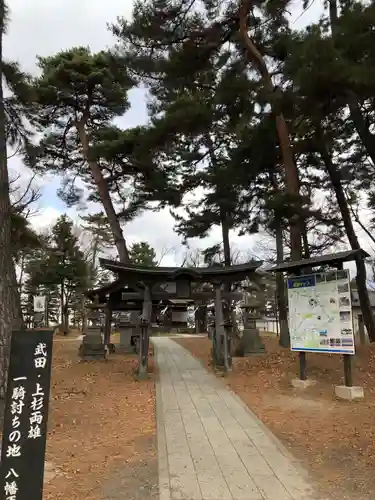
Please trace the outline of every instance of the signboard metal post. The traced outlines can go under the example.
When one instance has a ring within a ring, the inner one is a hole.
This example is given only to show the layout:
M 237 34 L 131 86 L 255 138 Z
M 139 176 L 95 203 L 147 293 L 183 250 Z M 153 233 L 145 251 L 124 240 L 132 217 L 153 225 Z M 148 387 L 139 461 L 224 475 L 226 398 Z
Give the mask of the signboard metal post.
M 300 351 L 299 354 L 299 372 L 300 380 L 307 380 L 306 358 L 306 354 L 304 351 Z
M 345 354 L 343 355 L 344 369 L 344 376 L 345 386 L 350 387 L 354 386 L 353 385 L 352 368 L 352 359 L 351 355 Z
M 0 500 L 42 500 L 43 492 L 44 467 L 51 373 L 53 330 L 21 330 L 13 332 L 12 337 L 4 418 L 0 474 Z

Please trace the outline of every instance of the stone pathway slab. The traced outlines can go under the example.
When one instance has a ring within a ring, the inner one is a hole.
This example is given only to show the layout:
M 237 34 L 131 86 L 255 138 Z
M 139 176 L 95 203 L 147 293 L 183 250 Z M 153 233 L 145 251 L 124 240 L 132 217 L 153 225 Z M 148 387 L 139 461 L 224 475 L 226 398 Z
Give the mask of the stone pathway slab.
M 210 373 L 189 352 L 168 337 L 152 337 L 160 378 L 157 384 L 157 427 L 159 474 L 159 500 L 325 500 L 314 491 L 306 472 L 281 444 L 236 395 L 224 386 L 220 380 Z

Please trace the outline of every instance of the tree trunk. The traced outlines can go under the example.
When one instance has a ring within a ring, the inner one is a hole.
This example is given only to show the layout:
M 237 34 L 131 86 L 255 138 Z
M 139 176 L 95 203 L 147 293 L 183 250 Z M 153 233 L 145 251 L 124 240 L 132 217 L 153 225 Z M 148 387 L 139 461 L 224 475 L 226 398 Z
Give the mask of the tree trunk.
M 264 59 L 248 35 L 248 26 L 247 21 L 249 12 L 253 4 L 253 0 L 243 0 L 240 10 L 240 35 L 243 41 L 245 49 L 250 59 L 256 67 L 262 78 L 264 87 L 269 95 L 269 99 L 272 110 L 275 117 L 275 121 L 282 157 L 285 175 L 286 192 L 290 198 L 290 202 L 294 207 L 294 214 L 289 220 L 290 228 L 291 250 L 291 261 L 299 261 L 302 257 L 301 232 L 301 215 L 299 193 L 299 180 L 297 167 L 294 158 L 288 128 L 283 114 L 277 101 L 276 89 L 273 83 Z
M 96 259 L 98 254 L 99 246 L 99 236 L 95 234 L 94 239 L 92 254 L 92 259 L 90 267 L 90 286 L 94 288 L 94 281 L 96 265 Z
M 21 326 L 22 320 L 21 316 L 17 317 L 20 312 L 20 301 L 17 297 L 18 291 L 18 286 L 16 278 L 15 269 L 11 250 L 11 206 L 9 196 L 9 182 L 7 161 L 5 119 L 3 93 L 2 85 L 0 85 L 0 398 L 4 399 L 6 391 L 7 376 L 9 361 L 9 353 L 12 328 Z M 3 69 L 2 66 L 2 48 L 5 12 L 5 5 L 3 0 L 0 4 L 0 82 L 2 82 Z
M 363 114 L 358 103 L 358 98 L 351 90 L 347 90 L 346 93 L 348 106 L 350 113 L 350 117 L 353 122 L 360 139 L 373 163 L 375 166 L 375 136 L 370 131 L 368 126 L 365 121 Z M 335 36 L 338 22 L 338 11 L 337 0 L 329 0 L 329 13 L 332 35 Z
M 375 236 L 373 235 L 362 221 L 360 218 L 358 213 L 354 210 L 352 206 L 349 205 L 349 207 L 351 214 L 355 221 L 360 227 L 367 235 L 374 244 L 375 244 Z
M 130 259 L 126 243 L 121 226 L 118 219 L 110 194 L 107 181 L 103 176 L 100 168 L 97 162 L 90 159 L 89 137 L 82 124 L 77 124 L 77 126 L 83 151 L 89 166 L 94 181 L 98 189 L 99 195 L 105 212 L 112 231 L 119 257 L 121 262 L 130 262 Z
M 334 190 L 343 221 L 345 229 L 351 248 L 354 250 L 360 249 L 359 242 L 353 226 L 347 201 L 343 190 L 341 173 L 332 162 L 331 155 L 326 145 L 324 133 L 320 124 L 316 124 L 316 134 L 319 144 L 321 156 L 326 167 Z M 367 329 L 368 335 L 371 342 L 375 342 L 375 323 L 371 308 L 366 282 L 366 267 L 363 258 L 356 258 L 357 273 L 356 280 L 359 299 L 365 325 Z
M 232 262 L 231 261 L 231 253 L 229 237 L 229 228 L 227 220 L 226 212 L 221 207 L 220 209 L 221 225 L 223 242 L 224 266 L 230 266 Z M 224 286 L 224 291 L 230 294 L 231 290 L 231 284 L 225 283 Z
M 221 223 L 223 242 L 224 266 L 230 266 L 231 264 L 231 254 L 229 236 L 229 229 L 227 221 L 226 212 L 222 209 L 220 209 L 221 219 Z
M 67 335 L 69 332 L 69 309 L 67 304 L 66 303 L 64 307 L 63 320 L 63 331 L 64 335 Z
M 306 225 L 306 221 L 303 221 L 302 225 L 302 229 L 301 234 L 302 232 L 303 251 L 303 258 L 306 259 L 310 258 L 310 250 L 309 246 L 307 229 Z
M 67 335 L 66 318 L 66 313 L 67 305 L 66 307 L 65 288 L 64 282 L 63 279 L 61 283 L 60 298 L 60 303 L 61 317 L 60 315 L 61 328 L 63 335 Z
M 347 94 L 348 104 L 350 112 L 350 117 L 354 124 L 358 134 L 366 150 L 368 155 L 371 159 L 373 164 L 375 165 L 375 137 L 370 131 L 366 124 L 356 96 L 353 93 L 349 92 Z
M 276 289 L 278 314 L 279 318 L 280 326 L 280 330 L 279 345 L 286 348 L 290 348 L 290 337 L 288 323 L 287 302 L 285 285 L 284 280 L 283 273 L 279 272 L 280 273 L 276 273 Z M 280 225 L 276 227 L 275 235 L 276 237 L 276 243 L 277 263 L 281 263 L 284 259 L 283 244 L 282 229 Z
M 19 265 L 20 270 L 18 284 L 19 292 L 21 296 L 23 289 L 23 280 L 25 268 L 25 261 L 26 259 L 25 254 L 23 251 L 22 253 Z
M 279 345 L 286 348 L 290 348 L 290 336 L 288 322 L 288 316 L 287 307 L 288 305 L 283 273 L 276 273 L 276 305 L 278 312 L 278 319 L 280 326 L 280 330 Z M 284 259 L 283 230 L 276 211 L 274 211 L 274 217 L 276 222 L 275 227 L 276 258 L 276 263 L 282 263 Z M 275 169 L 271 167 L 269 174 L 270 183 L 275 193 L 279 193 L 279 189 L 276 176 Z

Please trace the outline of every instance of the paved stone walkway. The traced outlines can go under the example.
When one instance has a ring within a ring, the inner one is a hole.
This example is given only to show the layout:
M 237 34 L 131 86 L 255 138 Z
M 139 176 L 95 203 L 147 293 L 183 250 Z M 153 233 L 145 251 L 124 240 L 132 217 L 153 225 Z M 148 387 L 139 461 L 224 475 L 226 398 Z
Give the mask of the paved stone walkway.
M 212 374 L 207 371 L 189 352 L 168 338 L 152 338 L 161 379 L 157 386 L 157 427 L 160 500 L 324 500 L 319 496 L 314 495 L 305 472 L 280 443 L 246 406 Z

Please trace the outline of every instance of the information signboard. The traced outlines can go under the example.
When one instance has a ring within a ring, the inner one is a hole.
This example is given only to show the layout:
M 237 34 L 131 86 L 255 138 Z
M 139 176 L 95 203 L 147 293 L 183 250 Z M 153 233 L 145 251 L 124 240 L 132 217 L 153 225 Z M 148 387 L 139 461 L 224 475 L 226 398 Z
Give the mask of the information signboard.
M 44 296 L 35 296 L 33 297 L 34 307 L 34 312 L 39 313 L 43 313 L 45 310 L 46 301 L 46 297 Z
M 50 387 L 53 330 L 25 330 L 13 332 L 12 337 L 7 391 L 5 405 L 0 472 L 0 500 L 42 500 L 43 494 L 43 483 L 48 411 Z
M 291 342 L 291 349 L 295 351 L 305 351 L 350 354 L 355 353 L 349 273 L 346 269 L 324 273 L 295 277 L 287 279 L 289 312 L 289 327 Z

